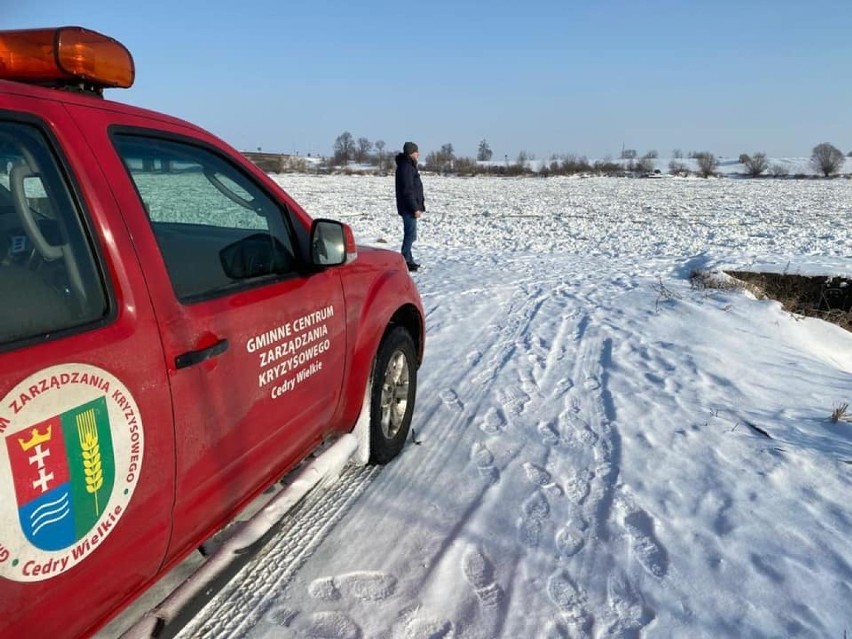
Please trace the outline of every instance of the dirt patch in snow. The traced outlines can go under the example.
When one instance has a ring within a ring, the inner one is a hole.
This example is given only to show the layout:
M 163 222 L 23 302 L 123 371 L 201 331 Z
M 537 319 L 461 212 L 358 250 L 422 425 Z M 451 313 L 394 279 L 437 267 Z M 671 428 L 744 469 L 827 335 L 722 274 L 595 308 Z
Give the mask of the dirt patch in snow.
M 747 284 L 757 295 L 771 298 L 781 302 L 784 308 L 791 312 L 806 316 L 819 318 L 836 324 L 847 330 L 852 332 L 852 279 L 839 277 L 809 276 L 741 271 L 727 271 L 727 274 Z

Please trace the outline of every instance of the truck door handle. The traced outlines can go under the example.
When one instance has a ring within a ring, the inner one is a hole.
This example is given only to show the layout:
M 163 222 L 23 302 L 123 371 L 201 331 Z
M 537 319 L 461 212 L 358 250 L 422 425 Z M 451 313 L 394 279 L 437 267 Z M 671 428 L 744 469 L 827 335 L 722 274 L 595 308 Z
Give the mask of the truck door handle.
M 180 369 L 192 366 L 222 354 L 228 349 L 229 343 L 227 339 L 222 339 L 212 345 L 202 349 L 190 351 L 176 356 L 175 361 L 176 368 Z

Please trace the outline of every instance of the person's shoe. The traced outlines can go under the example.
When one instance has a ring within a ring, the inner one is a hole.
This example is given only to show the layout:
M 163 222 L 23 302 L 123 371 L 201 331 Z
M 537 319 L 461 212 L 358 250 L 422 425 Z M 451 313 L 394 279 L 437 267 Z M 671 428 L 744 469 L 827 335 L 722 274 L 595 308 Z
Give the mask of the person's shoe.
M 420 266 L 418 263 L 414 262 L 407 262 L 407 266 L 409 271 L 413 272 L 418 270 Z

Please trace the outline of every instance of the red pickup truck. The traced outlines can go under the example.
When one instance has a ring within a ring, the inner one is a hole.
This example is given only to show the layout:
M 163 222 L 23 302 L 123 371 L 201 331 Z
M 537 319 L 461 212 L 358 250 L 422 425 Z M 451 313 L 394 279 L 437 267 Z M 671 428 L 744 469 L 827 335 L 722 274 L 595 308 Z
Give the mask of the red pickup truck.
M 361 427 L 359 457 L 364 462 L 385 463 L 399 453 L 409 431 L 424 343 L 424 313 L 418 292 L 399 253 L 356 246 L 350 229 L 340 222 L 312 218 L 269 177 L 218 138 L 183 120 L 103 99 L 103 89 L 131 86 L 135 69 L 129 52 L 114 39 L 77 27 L 0 32 L 0 637 L 73 637 L 90 635 L 232 519 L 248 503 L 324 442 Z

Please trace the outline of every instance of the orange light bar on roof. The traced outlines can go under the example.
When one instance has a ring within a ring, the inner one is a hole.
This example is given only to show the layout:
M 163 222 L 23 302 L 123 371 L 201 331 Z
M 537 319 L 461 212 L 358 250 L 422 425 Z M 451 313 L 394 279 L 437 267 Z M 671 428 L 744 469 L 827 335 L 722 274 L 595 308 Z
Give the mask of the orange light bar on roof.
M 22 82 L 55 86 L 75 86 L 128 88 L 134 83 L 135 71 L 132 56 L 124 45 L 109 37 L 81 27 L 61 27 L 57 28 L 0 31 L 0 78 Z

